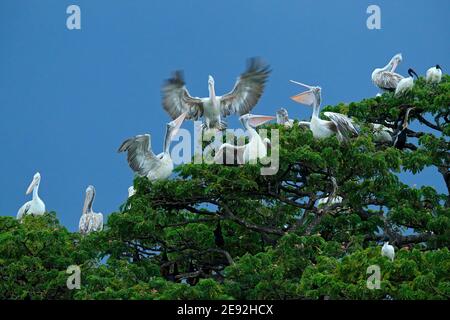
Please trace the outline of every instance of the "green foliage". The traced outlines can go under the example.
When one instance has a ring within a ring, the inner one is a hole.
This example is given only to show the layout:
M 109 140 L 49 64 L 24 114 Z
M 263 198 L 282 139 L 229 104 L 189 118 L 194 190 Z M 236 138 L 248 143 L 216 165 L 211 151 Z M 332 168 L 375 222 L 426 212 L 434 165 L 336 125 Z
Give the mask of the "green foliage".
M 152 183 L 144 178 L 135 178 L 134 185 L 137 193 L 125 202 L 119 211 L 110 215 L 103 231 L 82 237 L 61 227 L 53 214 L 37 217 L 26 217 L 21 223 L 10 217 L 0 217 L 0 298 L 5 299 L 319 299 L 327 297 L 334 299 L 448 299 L 450 295 L 450 194 L 441 194 L 431 186 L 414 187 L 404 184 L 399 177 L 400 172 L 418 173 L 428 166 L 440 172 L 448 190 L 450 186 L 449 132 L 450 77 L 446 74 L 440 84 L 430 85 L 419 79 L 410 94 L 398 99 L 390 93 L 358 102 L 325 107 L 324 111 L 342 112 L 352 117 L 361 128 L 361 135 L 341 145 L 335 137 L 315 141 L 310 131 L 297 126 L 287 128 L 273 124 L 265 127 L 280 130 L 280 169 L 274 176 L 260 175 L 261 165 L 230 166 L 199 164 L 187 164 L 176 167 L 176 179 Z M 399 150 L 386 143 L 376 143 L 369 124 L 376 122 L 396 131 L 408 108 L 412 108 L 406 149 Z M 71 291 L 66 288 L 66 270 L 69 265 L 80 265 L 82 272 L 81 289 Z M 373 265 L 379 266 L 381 274 L 381 289 L 367 289 L 367 268 Z M 397 248 L 394 262 L 381 255 L 381 243 L 387 239 Z M 342 203 L 318 204 L 318 200 L 333 195 L 342 197 Z

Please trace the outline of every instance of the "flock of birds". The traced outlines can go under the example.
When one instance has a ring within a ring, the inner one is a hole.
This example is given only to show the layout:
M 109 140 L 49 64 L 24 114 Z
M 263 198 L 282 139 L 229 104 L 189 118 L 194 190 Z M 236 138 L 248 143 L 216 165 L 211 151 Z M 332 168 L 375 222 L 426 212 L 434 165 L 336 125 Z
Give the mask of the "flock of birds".
M 188 91 L 181 71 L 176 71 L 173 76 L 165 82 L 162 88 L 162 106 L 173 120 L 167 124 L 162 153 L 155 155 L 150 145 L 150 134 L 139 135 L 125 140 L 119 148 L 117 152 L 126 152 L 129 166 L 138 176 L 145 177 L 152 181 L 168 179 L 172 173 L 174 165 L 170 155 L 170 143 L 185 120 L 197 120 L 203 117 L 202 130 L 223 130 L 228 128 L 224 118 L 232 114 L 238 114 L 243 127 L 248 131 L 249 142 L 241 147 L 224 142 L 218 149 L 214 158 L 219 164 L 225 155 L 227 159 L 237 157 L 238 165 L 266 157 L 270 140 L 261 138 L 255 128 L 276 118 L 278 124 L 291 128 L 295 121 L 289 118 L 287 110 L 283 108 L 276 112 L 276 117 L 250 114 L 262 95 L 270 73 L 269 66 L 252 57 L 249 61 L 247 69 L 238 78 L 232 90 L 227 94 L 220 96 L 216 95 L 214 77 L 208 76 L 209 96 L 201 98 L 191 96 Z M 322 120 L 319 115 L 321 102 L 321 88 L 317 86 L 310 86 L 297 81 L 289 80 L 307 90 L 290 98 L 296 102 L 313 108 L 310 121 L 298 121 L 299 126 L 309 128 L 316 139 L 322 139 L 334 135 L 342 142 L 359 134 L 360 128 L 352 119 L 340 113 L 328 112 L 323 113 L 330 120 Z M 414 70 L 408 69 L 409 77 L 404 77 L 394 71 L 402 60 L 402 54 L 396 54 L 384 68 L 376 68 L 372 74 L 372 82 L 383 91 L 392 91 L 396 97 L 404 95 L 411 90 L 414 84 L 414 77 L 419 78 Z M 405 147 L 409 113 L 413 109 L 409 107 L 397 130 L 375 123 L 371 124 L 375 142 L 388 143 L 397 148 L 401 149 Z M 93 212 L 93 203 L 95 196 L 95 188 L 91 185 L 86 188 L 85 200 L 79 224 L 79 232 L 85 234 L 103 230 L 103 214 Z M 46 211 L 44 203 L 38 194 L 41 177 L 39 171 L 34 176 L 25 194 L 33 193 L 32 200 L 24 204 L 17 213 L 17 219 L 21 219 L 26 215 L 43 215 Z M 437 65 L 426 71 L 426 81 L 433 84 L 441 82 L 442 73 L 441 66 Z M 381 253 L 393 261 L 395 254 L 394 247 L 385 241 Z M 330 200 L 326 198 L 320 199 L 318 205 L 330 202 L 339 204 L 343 199 L 338 196 Z M 128 190 L 129 198 L 136 193 L 132 185 Z

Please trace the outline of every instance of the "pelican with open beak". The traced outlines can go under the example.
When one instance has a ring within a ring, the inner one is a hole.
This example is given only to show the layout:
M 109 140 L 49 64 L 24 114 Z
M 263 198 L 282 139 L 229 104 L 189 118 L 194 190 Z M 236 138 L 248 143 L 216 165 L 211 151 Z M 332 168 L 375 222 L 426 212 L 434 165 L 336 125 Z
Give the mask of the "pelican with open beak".
M 175 137 L 185 118 L 188 113 L 183 113 L 177 118 L 167 124 L 163 148 L 163 152 L 157 155 L 155 155 L 151 148 L 150 141 L 150 134 L 138 135 L 132 138 L 125 140 L 119 148 L 118 152 L 127 152 L 127 159 L 130 167 L 138 176 L 146 177 L 151 181 L 168 179 L 172 173 L 174 166 L 169 150 L 171 141 Z
M 321 88 L 317 86 L 312 86 L 291 80 L 291 82 L 307 88 L 309 90 L 291 97 L 291 99 L 298 103 L 314 107 L 310 123 L 310 130 L 312 131 L 314 138 L 321 139 L 326 138 L 335 134 L 336 134 L 339 141 L 346 141 L 351 136 L 360 134 L 350 118 L 342 114 L 331 112 L 325 112 L 324 115 L 328 117 L 331 121 L 319 119 L 319 115 L 321 100 Z
M 38 171 L 34 176 L 32 181 L 29 186 L 26 192 L 27 195 L 33 192 L 32 200 L 27 202 L 18 210 L 17 217 L 20 221 L 24 215 L 29 214 L 36 216 L 45 214 L 45 204 L 40 198 L 38 194 L 39 187 L 41 179 L 41 175 Z
M 243 126 L 247 131 L 249 135 L 249 142 L 244 145 L 234 145 L 227 143 L 222 144 L 215 156 L 215 162 L 222 165 L 224 162 L 223 158 L 226 157 L 225 162 L 227 164 L 233 164 L 235 163 L 234 159 L 237 159 L 237 164 L 252 163 L 256 163 L 257 159 L 261 159 L 267 156 L 268 152 L 268 146 L 270 146 L 270 140 L 267 138 L 262 139 L 258 132 L 254 129 L 257 127 L 276 118 L 272 116 L 245 114 L 240 117 L 240 120 Z

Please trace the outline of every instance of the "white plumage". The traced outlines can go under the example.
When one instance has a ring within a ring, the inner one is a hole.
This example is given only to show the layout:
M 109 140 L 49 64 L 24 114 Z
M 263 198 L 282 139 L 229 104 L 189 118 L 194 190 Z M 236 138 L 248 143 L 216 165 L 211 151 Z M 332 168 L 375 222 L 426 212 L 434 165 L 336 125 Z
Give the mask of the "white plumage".
M 405 94 L 411 90 L 413 88 L 414 84 L 414 80 L 413 76 L 417 76 L 415 77 L 418 78 L 418 76 L 413 69 L 409 68 L 408 71 L 409 77 L 404 78 L 399 81 L 395 90 L 395 96 L 401 96 Z
M 37 216 L 45 214 L 45 204 L 40 198 L 38 194 L 39 185 L 40 185 L 41 176 L 38 171 L 34 176 L 32 181 L 27 189 L 26 194 L 33 192 L 32 200 L 25 203 L 18 211 L 17 215 L 17 219 L 22 219 L 24 215 L 29 214 Z
M 392 57 L 388 64 L 382 68 L 376 68 L 372 73 L 371 77 L 374 84 L 379 88 L 383 90 L 392 91 L 396 89 L 398 82 L 404 77 L 394 72 L 400 62 L 402 61 L 402 57 L 401 52 Z
M 430 83 L 438 83 L 441 81 L 442 75 L 442 71 L 439 65 L 434 66 L 436 67 L 432 67 L 427 70 L 426 75 L 426 81 Z
M 388 257 L 391 261 L 394 261 L 395 255 L 395 250 L 393 246 L 388 244 L 390 243 L 389 242 L 385 242 L 381 250 L 381 255 L 384 256 Z

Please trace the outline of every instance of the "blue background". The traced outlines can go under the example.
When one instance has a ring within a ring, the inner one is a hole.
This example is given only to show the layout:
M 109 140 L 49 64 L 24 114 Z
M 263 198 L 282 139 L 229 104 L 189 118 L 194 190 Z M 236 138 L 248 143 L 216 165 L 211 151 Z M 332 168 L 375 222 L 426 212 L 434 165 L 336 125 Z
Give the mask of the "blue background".
M 397 70 L 404 75 L 410 66 L 423 75 L 429 67 L 438 63 L 447 71 L 449 64 L 449 1 L 377 1 L 348 0 L 344 1 L 256 0 L 191 1 L 47 0 L 0 0 L 0 214 L 15 216 L 18 208 L 31 197 L 24 194 L 34 173 L 39 170 L 42 175 L 40 194 L 49 210 L 55 210 L 61 222 L 71 230 L 77 229 L 87 185 L 92 184 L 98 189 L 94 210 L 106 214 L 116 211 L 126 198 L 128 186 L 132 184 L 133 174 L 126 163 L 125 155 L 115 153 L 124 138 L 150 131 L 155 152 L 161 153 L 165 124 L 170 119 L 161 107 L 160 86 L 174 69 L 184 69 L 189 90 L 194 96 L 207 96 L 207 74 L 215 76 L 217 94 L 223 94 L 231 89 L 237 76 L 244 70 L 246 57 L 261 56 L 272 65 L 273 71 L 265 93 L 253 113 L 273 115 L 280 106 L 288 108 L 291 117 L 309 119 L 311 110 L 293 102 L 288 98 L 300 88 L 289 84 L 289 78 L 323 87 L 323 105 L 355 101 L 378 93 L 369 76 L 374 68 L 384 66 L 395 53 L 402 52 L 404 60 Z M 446 192 L 442 178 L 431 168 L 416 176 L 401 175 L 408 184 L 430 184 L 441 192 Z M 380 5 L 382 17 L 382 30 L 370 30 L 366 28 L 367 8 L 371 4 Z M 80 5 L 82 30 L 66 29 L 66 8 L 72 4 Z M 237 118 L 228 119 L 230 127 L 240 127 Z M 192 122 L 186 122 L 183 127 L 192 129 Z

